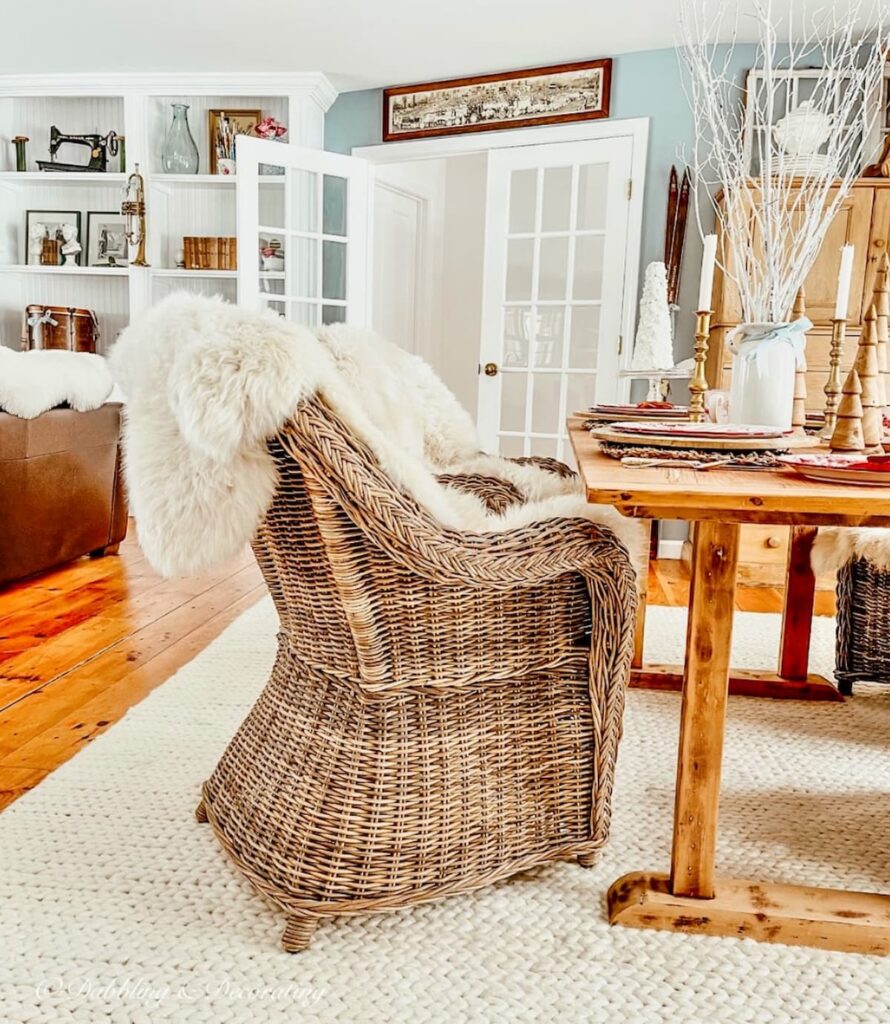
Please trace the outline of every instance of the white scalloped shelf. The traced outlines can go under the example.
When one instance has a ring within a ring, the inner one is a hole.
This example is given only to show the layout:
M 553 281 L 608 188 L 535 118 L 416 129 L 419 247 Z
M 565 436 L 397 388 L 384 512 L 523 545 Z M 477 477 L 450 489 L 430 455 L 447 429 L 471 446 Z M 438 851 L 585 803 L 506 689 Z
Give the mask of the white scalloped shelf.
M 184 277 L 236 278 L 238 272 L 234 270 L 226 270 L 170 268 L 157 268 L 151 270 L 154 277 Z M 285 271 L 259 271 L 260 279 L 273 280 L 283 280 L 285 276 Z
M 15 273 L 28 274 L 99 276 L 115 276 L 126 277 L 129 271 L 127 267 L 106 267 L 56 266 L 9 264 L 0 266 L 0 273 L 15 274 Z
M 160 172 L 154 172 L 149 179 L 149 184 L 162 186 L 166 184 L 192 186 L 199 186 L 234 187 L 237 181 L 237 175 L 185 174 L 171 174 Z M 259 175 L 259 185 L 283 185 L 285 181 L 285 176 L 269 175 Z
M 12 171 L 0 171 L 0 181 L 5 182 L 23 184 L 57 184 L 114 185 L 119 187 L 125 183 L 127 175 L 123 173 L 113 172 L 55 172 L 33 171 L 20 172 Z

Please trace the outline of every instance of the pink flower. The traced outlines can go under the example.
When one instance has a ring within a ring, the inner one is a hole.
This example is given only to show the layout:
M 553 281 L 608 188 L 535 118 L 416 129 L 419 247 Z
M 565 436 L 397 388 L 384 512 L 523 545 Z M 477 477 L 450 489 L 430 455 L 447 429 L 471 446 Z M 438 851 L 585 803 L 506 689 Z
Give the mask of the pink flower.
M 265 117 L 255 128 L 255 133 L 259 136 L 266 139 L 273 139 L 284 135 L 287 131 L 286 127 L 272 117 Z

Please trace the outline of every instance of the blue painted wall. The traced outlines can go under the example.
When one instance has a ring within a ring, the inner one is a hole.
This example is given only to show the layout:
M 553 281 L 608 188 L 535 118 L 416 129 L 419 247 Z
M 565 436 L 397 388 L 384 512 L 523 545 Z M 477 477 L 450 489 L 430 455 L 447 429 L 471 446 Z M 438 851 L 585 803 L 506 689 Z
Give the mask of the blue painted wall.
M 672 162 L 681 165 L 681 147 L 690 148 L 693 142 L 693 122 L 682 83 L 677 51 L 671 48 L 623 54 L 614 57 L 611 105 L 612 119 L 649 117 L 650 127 L 644 202 L 644 217 L 641 252 L 641 270 L 648 262 L 663 258 L 668 173 Z M 347 153 L 354 147 L 381 143 L 382 90 L 368 90 L 341 94 L 326 116 L 325 145 L 328 150 Z M 693 310 L 696 297 L 701 247 L 691 210 L 684 255 L 676 349 L 678 360 L 692 353 Z M 755 46 L 737 46 L 732 64 L 741 85 L 745 70 L 754 62 Z

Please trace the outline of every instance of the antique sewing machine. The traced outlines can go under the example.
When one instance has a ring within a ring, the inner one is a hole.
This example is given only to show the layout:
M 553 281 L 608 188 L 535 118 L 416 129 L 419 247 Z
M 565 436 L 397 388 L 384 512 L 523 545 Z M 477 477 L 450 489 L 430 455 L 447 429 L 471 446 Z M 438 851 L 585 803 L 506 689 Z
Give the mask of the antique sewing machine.
M 63 134 L 53 125 L 50 134 L 50 161 L 37 161 L 37 165 L 41 171 L 66 172 L 107 172 L 107 154 L 118 155 L 118 138 L 115 132 L 111 131 L 104 136 L 96 134 Z M 90 147 L 90 156 L 88 164 L 82 165 L 55 161 L 55 155 L 64 143 L 70 143 Z

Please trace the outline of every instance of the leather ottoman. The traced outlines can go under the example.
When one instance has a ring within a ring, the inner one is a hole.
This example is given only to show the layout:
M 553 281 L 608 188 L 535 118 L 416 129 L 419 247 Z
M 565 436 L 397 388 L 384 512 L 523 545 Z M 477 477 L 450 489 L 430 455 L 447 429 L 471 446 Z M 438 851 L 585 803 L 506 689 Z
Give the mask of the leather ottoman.
M 87 413 L 64 408 L 51 410 L 33 419 L 22 419 L 0 411 L 0 585 L 34 574 L 85 554 L 100 555 L 115 552 L 127 531 L 127 505 L 123 487 L 120 442 L 122 408 L 119 403 L 110 403 Z

